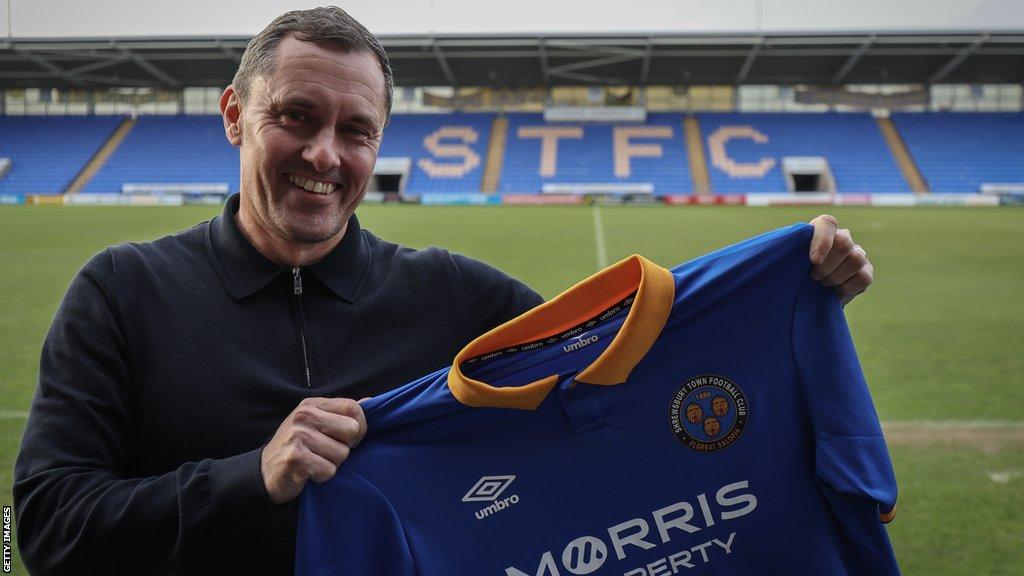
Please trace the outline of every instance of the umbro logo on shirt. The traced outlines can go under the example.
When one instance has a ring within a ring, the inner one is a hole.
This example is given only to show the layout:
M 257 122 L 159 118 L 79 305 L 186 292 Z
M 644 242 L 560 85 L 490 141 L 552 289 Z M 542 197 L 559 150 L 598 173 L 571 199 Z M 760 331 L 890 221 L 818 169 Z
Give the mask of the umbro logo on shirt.
M 516 477 L 512 475 L 503 475 L 499 476 L 485 476 L 479 479 L 475 485 L 470 489 L 462 499 L 463 502 L 491 501 L 491 504 L 475 512 L 476 519 L 481 520 L 507 508 L 519 502 L 519 496 L 515 494 L 499 499 L 514 481 Z
M 598 341 L 599 337 L 595 334 L 588 337 L 578 336 L 569 344 L 562 347 L 565 352 L 571 352 L 585 347 Z

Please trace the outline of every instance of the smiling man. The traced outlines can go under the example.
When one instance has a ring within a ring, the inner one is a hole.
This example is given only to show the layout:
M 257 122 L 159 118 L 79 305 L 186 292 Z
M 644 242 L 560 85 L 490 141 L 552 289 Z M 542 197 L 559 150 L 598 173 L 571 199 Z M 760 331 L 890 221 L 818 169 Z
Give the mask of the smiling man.
M 391 105 L 392 74 L 381 44 L 362 26 L 338 7 L 283 14 L 253 39 L 220 102 L 227 139 L 241 151 L 241 192 L 229 199 L 220 217 L 154 242 L 113 246 L 91 259 L 74 278 L 56 314 L 42 350 L 39 381 L 16 465 L 14 490 L 21 556 L 31 571 L 41 573 L 292 574 L 298 496 L 306 482 L 330 479 L 367 431 L 358 399 L 386 391 L 447 364 L 471 339 L 543 302 L 533 290 L 488 265 L 436 248 L 417 251 L 384 241 L 361 228 L 355 213 L 371 175 Z M 813 220 L 812 275 L 849 300 L 872 283 L 871 263 L 832 217 Z
M 301 266 L 319 260 L 340 242 L 349 220 L 365 193 L 365 186 L 371 177 L 390 107 L 391 79 L 383 52 L 351 51 L 342 46 L 316 42 L 318 36 L 306 36 L 304 41 L 292 35 L 281 38 L 272 60 L 261 61 L 273 67 L 267 70 L 240 68 L 234 83 L 222 95 L 222 108 L 229 142 L 241 149 L 241 189 L 245 190 L 238 214 L 239 227 L 260 252 L 275 261 Z

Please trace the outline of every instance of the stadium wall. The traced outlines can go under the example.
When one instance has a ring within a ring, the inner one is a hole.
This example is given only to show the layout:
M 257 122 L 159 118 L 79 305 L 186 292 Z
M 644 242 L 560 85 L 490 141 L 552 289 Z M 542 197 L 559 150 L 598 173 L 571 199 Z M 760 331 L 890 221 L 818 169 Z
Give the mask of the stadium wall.
M 1024 195 L 947 194 L 939 196 L 911 194 L 858 194 L 812 195 L 804 196 L 788 194 L 728 195 L 643 195 L 567 194 L 545 195 L 503 194 L 450 194 L 439 193 L 419 196 L 415 195 L 402 196 L 377 194 L 367 196 L 363 203 L 394 203 L 428 205 L 474 205 L 478 206 L 519 205 L 600 205 L 717 206 L 724 205 L 758 207 L 777 206 L 876 206 L 895 207 L 940 206 L 979 207 L 1018 206 L 1024 204 Z M 35 204 L 61 204 L 69 206 L 157 206 L 220 205 L 226 200 L 226 195 L 150 194 L 121 195 L 117 194 L 84 194 L 78 193 L 59 196 L 19 195 L 0 195 L 0 205 Z

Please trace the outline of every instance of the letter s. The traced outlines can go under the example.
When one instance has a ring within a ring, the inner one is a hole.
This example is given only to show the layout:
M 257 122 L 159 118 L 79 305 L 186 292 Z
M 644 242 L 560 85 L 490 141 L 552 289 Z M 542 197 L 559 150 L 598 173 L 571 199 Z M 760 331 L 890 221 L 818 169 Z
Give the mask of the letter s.
M 472 127 L 464 126 L 441 126 L 423 139 L 423 147 L 439 158 L 457 158 L 462 161 L 458 163 L 438 163 L 429 158 L 422 158 L 417 161 L 418 166 L 432 178 L 461 178 L 481 164 L 480 156 L 468 145 L 477 142 L 479 135 Z M 463 141 L 458 144 L 442 144 L 441 139 L 453 139 Z
M 746 505 L 737 510 L 725 511 L 721 513 L 721 520 L 727 520 L 734 519 L 748 514 L 756 508 L 757 504 L 757 498 L 751 493 L 747 493 L 729 497 L 727 493 L 742 489 L 747 489 L 749 486 L 747 481 L 741 481 L 724 486 L 717 491 L 716 496 L 716 502 L 722 506 L 729 507 L 742 504 Z

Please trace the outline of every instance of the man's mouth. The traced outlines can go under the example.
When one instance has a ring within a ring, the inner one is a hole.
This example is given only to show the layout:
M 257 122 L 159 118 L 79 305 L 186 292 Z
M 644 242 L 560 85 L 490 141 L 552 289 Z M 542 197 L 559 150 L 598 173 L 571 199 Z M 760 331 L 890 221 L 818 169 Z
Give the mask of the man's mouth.
M 307 191 L 318 194 L 326 195 L 332 193 L 337 187 L 337 183 L 320 181 L 309 178 L 293 173 L 289 173 L 286 178 L 293 184 Z

